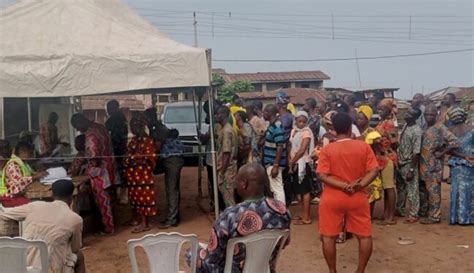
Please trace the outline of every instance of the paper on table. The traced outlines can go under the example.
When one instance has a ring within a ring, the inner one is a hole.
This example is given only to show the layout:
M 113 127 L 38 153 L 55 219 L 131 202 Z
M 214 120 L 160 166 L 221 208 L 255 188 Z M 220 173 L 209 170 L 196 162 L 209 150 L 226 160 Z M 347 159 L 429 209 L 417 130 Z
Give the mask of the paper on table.
M 51 168 L 47 169 L 48 175 L 40 180 L 41 183 L 46 184 L 51 184 L 57 181 L 62 179 L 66 179 L 71 180 L 71 177 L 68 176 L 66 171 L 65 168 L 61 167 L 57 167 L 55 168 Z

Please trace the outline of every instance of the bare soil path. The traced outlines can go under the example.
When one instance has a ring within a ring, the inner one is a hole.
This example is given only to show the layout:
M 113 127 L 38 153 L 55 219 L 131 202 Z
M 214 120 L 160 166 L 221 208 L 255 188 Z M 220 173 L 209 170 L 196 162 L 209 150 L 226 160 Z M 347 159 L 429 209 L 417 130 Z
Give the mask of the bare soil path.
M 474 226 L 452 226 L 447 224 L 449 193 L 449 185 L 443 185 L 443 222 L 437 225 L 425 226 L 420 224 L 408 225 L 402 223 L 403 219 L 398 218 L 398 225 L 383 227 L 374 224 L 374 251 L 367 272 L 381 273 L 388 272 L 418 273 L 425 272 L 474 272 Z M 284 250 L 279 261 L 278 272 L 286 273 L 321 272 L 328 272 L 322 254 L 317 229 L 317 206 L 312 206 L 314 220 L 312 225 L 300 226 L 292 226 L 290 246 Z M 106 237 L 87 236 L 84 240 L 85 244 L 84 254 L 86 258 L 87 272 L 92 273 L 132 273 L 127 251 L 127 240 L 144 236 L 145 234 L 132 234 L 130 227 L 121 227 L 114 236 Z M 184 234 L 193 233 L 199 236 L 200 241 L 207 241 L 212 222 L 212 218 L 209 214 L 205 214 L 202 208 L 207 206 L 207 199 L 199 201 L 197 197 L 197 168 L 184 168 L 182 178 L 182 217 L 182 223 L 176 228 L 165 230 L 169 232 L 176 231 Z M 352 239 L 338 246 L 338 272 L 354 272 L 357 265 L 357 239 Z M 159 215 L 154 225 L 163 217 L 166 204 L 164 193 L 163 177 L 159 176 L 156 180 L 159 194 L 158 199 Z M 397 243 L 399 237 L 411 237 L 417 242 L 413 245 L 403 246 Z M 139 265 L 147 272 L 147 263 L 143 253 L 139 253 Z M 291 210 L 293 214 L 298 213 L 300 206 L 292 206 Z M 378 203 L 376 213 L 380 214 L 382 202 Z M 207 192 L 205 178 L 203 184 L 205 196 Z M 149 233 L 161 232 L 157 228 L 153 228 Z M 123 213 L 121 220 L 125 220 L 128 213 Z M 183 270 L 187 267 L 183 264 Z

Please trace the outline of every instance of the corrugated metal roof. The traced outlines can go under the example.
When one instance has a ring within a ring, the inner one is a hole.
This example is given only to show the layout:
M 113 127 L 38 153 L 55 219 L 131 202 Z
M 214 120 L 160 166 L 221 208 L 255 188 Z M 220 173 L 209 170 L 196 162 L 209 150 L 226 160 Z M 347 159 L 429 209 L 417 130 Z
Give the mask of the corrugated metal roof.
M 325 101 L 326 99 L 327 92 L 323 90 L 318 89 L 300 88 L 288 88 L 286 89 L 280 89 L 272 91 L 262 92 L 246 92 L 238 93 L 238 96 L 243 99 L 252 100 L 265 99 L 269 99 L 276 98 L 277 92 L 282 91 L 286 92 L 290 97 L 292 104 L 303 105 L 307 98 L 314 98 L 320 102 Z
M 224 73 L 220 74 L 226 82 L 232 82 L 240 80 L 243 81 L 247 81 L 252 83 L 267 82 L 295 81 L 305 81 L 324 80 L 328 80 L 331 78 L 321 71 L 295 71 L 291 72 L 268 72 L 246 73 Z
M 380 90 L 381 91 L 395 91 L 399 90 L 399 88 L 381 87 L 325 87 L 326 90 L 331 91 L 338 91 L 357 92 L 361 92 L 376 91 Z
M 426 98 L 433 101 L 441 101 L 447 93 L 452 93 L 456 96 L 457 100 L 460 100 L 465 99 L 469 101 L 473 101 L 474 99 L 474 86 L 470 86 L 472 87 L 447 87 L 440 90 L 435 91 L 426 95 Z

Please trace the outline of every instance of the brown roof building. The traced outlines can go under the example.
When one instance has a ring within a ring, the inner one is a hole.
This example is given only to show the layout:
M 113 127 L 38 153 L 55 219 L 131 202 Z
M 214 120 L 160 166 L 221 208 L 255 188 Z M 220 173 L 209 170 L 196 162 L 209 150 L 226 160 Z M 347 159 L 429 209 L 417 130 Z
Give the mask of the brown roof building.
M 136 95 L 98 95 L 96 96 L 84 96 L 81 98 L 82 108 L 84 110 L 101 110 L 105 109 L 106 103 L 113 99 L 117 100 L 119 103 L 121 108 L 132 110 L 132 111 L 137 110 L 144 110 L 145 108 L 144 102 L 142 100 L 138 99 Z
M 266 92 L 266 91 L 275 90 L 282 88 L 302 88 L 319 89 L 323 88 L 323 81 L 331 78 L 322 71 L 303 71 L 281 72 L 268 72 L 246 73 L 228 73 L 222 69 L 214 69 L 213 73 L 220 75 L 224 80 L 227 83 L 238 81 L 248 81 L 254 86 L 254 90 Z
M 462 101 L 464 100 L 468 102 L 470 102 L 474 101 L 474 86 L 470 86 L 472 87 L 447 87 L 440 90 L 435 91 L 426 95 L 426 98 L 433 101 L 441 101 L 444 97 L 445 95 L 449 93 L 453 93 L 458 101 Z
M 105 108 L 108 101 L 115 99 L 119 102 L 121 110 L 129 121 L 133 112 L 137 111 L 141 111 L 145 110 L 144 95 L 98 95 L 96 96 L 85 96 L 81 97 L 81 104 L 83 113 L 86 117 L 99 123 L 104 124 L 107 119 L 107 114 Z
M 246 100 L 260 100 L 264 105 L 269 104 L 275 103 L 276 99 L 276 95 L 279 91 L 283 91 L 287 93 L 290 97 L 291 103 L 297 106 L 303 106 L 307 98 L 315 98 L 319 102 L 324 102 L 326 98 L 327 92 L 323 90 L 318 89 L 298 88 L 288 88 L 284 89 L 280 89 L 271 91 L 263 92 L 244 92 L 238 93 L 239 98 Z

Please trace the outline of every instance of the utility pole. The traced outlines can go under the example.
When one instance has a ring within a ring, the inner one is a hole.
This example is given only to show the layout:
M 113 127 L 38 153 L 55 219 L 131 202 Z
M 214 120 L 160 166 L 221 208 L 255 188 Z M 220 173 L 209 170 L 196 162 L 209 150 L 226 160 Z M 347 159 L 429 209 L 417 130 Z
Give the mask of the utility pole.
M 409 19 L 409 30 L 408 37 L 409 35 L 409 40 L 411 40 L 412 34 L 412 17 L 410 14 Z
M 196 12 L 193 12 L 193 20 L 194 36 L 194 47 L 198 47 L 197 29 L 197 23 L 196 16 Z
M 214 37 L 214 12 L 212 12 L 212 29 L 211 27 L 212 34 L 213 39 Z
M 356 66 L 358 77 L 359 82 L 359 86 L 362 87 L 361 77 L 359 65 L 357 54 L 357 49 L 355 49 L 355 56 Z
M 332 39 L 335 40 L 335 36 L 334 25 L 334 16 L 332 12 L 331 14 L 332 29 Z

